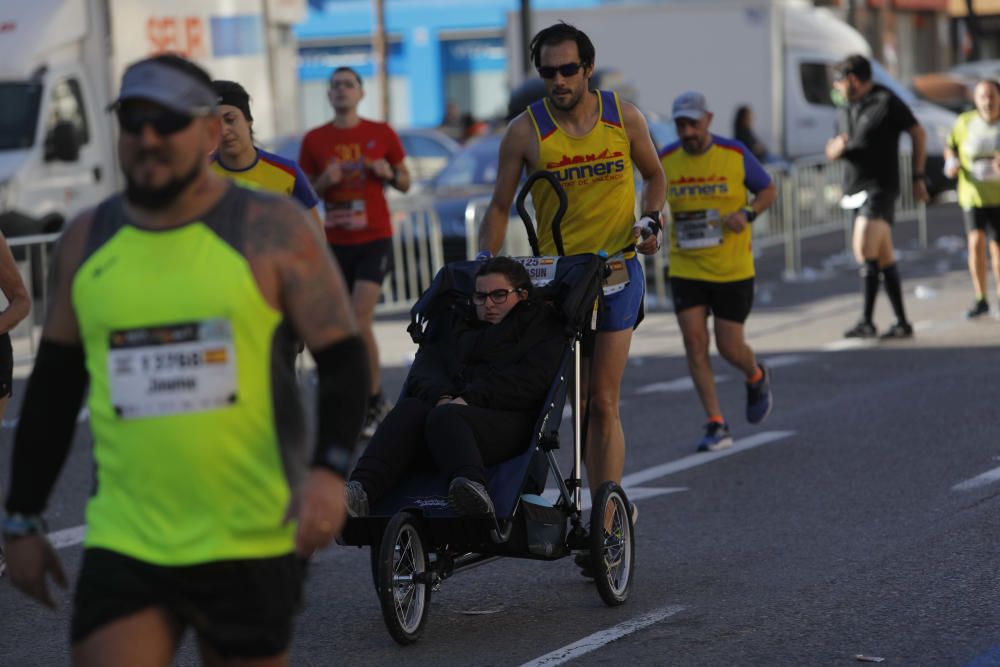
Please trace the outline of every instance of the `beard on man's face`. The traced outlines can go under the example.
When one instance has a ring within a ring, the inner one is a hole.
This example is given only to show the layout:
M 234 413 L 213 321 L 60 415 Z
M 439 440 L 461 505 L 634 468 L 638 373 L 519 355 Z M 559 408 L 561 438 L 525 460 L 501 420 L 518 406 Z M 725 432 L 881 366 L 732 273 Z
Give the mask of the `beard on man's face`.
M 576 107 L 580 102 L 584 94 L 587 90 L 585 86 L 582 91 L 577 91 L 567 86 L 559 89 L 553 89 L 549 96 L 549 100 L 554 107 L 562 111 L 570 111 Z M 569 94 L 559 97 L 556 96 L 556 92 Z
M 128 172 L 125 173 L 126 183 L 125 196 L 130 203 L 140 208 L 151 210 L 157 210 L 165 208 L 171 204 L 201 173 L 203 166 L 202 161 L 196 161 L 190 170 L 178 178 L 173 178 L 165 184 L 157 187 L 149 187 L 138 184 Z M 136 162 L 144 157 L 140 154 L 136 156 Z

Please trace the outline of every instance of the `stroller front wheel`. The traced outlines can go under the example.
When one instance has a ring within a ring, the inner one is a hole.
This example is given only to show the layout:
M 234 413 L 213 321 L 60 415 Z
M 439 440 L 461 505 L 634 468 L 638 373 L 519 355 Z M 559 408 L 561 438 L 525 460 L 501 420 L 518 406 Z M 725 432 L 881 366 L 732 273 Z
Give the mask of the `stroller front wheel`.
M 635 554 L 633 528 L 629 503 L 621 486 L 608 480 L 599 489 L 595 497 L 591 513 L 589 538 L 591 559 L 595 569 L 595 583 L 604 602 L 611 607 L 623 604 L 628 598 L 633 575 Z
M 391 519 L 384 532 L 379 551 L 377 592 L 386 625 L 392 638 L 401 645 L 413 644 L 419 638 L 427 619 L 432 589 L 427 584 L 429 561 L 418 528 L 417 517 L 409 512 L 400 512 Z

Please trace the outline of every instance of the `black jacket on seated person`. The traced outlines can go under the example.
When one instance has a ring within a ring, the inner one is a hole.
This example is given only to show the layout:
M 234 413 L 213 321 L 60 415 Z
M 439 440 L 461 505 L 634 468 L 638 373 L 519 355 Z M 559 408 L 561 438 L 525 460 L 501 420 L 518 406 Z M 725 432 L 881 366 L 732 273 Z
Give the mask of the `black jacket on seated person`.
M 464 309 L 453 310 L 453 318 L 443 323 L 447 330 L 419 349 L 407 379 L 404 394 L 435 403 L 441 395 L 461 396 L 469 405 L 505 411 L 538 411 L 559 367 L 567 336 L 560 320 L 552 307 L 540 302 L 522 301 L 513 308 L 500 323 L 490 324 L 476 319 L 474 313 Z
M 531 432 L 556 373 L 567 341 L 564 327 L 555 311 L 546 304 L 524 301 L 517 304 L 497 325 L 479 321 L 467 305 L 452 304 L 445 313 L 437 313 L 408 374 L 402 398 L 383 420 L 358 462 L 351 479 L 360 483 L 371 502 L 376 502 L 413 466 L 420 468 L 429 463 L 451 478 L 459 475 L 481 483 L 486 483 L 486 467 L 511 458 L 528 446 Z M 435 405 L 445 395 L 464 399 L 468 405 Z

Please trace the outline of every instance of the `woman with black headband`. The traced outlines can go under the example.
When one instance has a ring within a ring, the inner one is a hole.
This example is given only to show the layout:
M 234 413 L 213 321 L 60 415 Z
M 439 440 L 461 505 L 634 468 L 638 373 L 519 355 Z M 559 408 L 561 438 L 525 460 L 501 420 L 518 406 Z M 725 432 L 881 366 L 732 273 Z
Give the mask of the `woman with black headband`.
M 233 81 L 215 80 L 212 85 L 219 96 L 219 110 L 222 116 L 223 128 L 221 141 L 213 160 L 212 168 L 219 174 L 236 182 L 241 186 L 283 194 L 293 197 L 310 213 L 322 230 L 322 219 L 318 207 L 318 199 L 304 174 L 295 162 L 255 147 L 253 140 L 253 118 L 250 110 L 249 95 L 241 85 Z

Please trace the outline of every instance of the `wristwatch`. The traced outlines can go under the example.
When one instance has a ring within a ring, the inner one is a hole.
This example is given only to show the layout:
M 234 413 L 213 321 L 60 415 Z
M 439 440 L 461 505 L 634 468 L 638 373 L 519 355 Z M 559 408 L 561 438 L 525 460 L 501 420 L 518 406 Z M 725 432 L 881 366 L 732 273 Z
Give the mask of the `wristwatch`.
M 751 206 L 746 206 L 742 208 L 748 223 L 752 223 L 756 218 L 758 214 Z
M 46 531 L 45 521 L 38 515 L 29 515 L 18 513 L 14 513 L 5 517 L 2 523 L 2 532 L 5 538 L 20 537 L 31 535 L 44 534 Z

